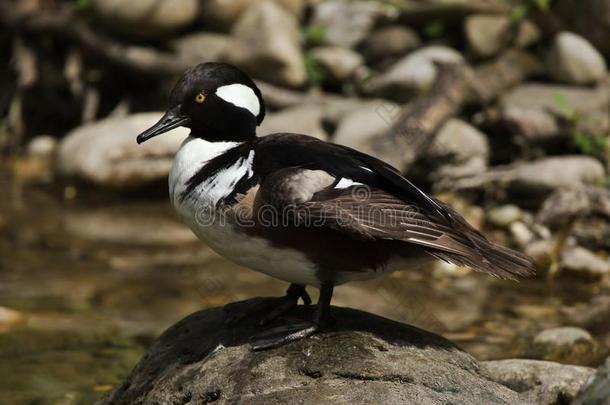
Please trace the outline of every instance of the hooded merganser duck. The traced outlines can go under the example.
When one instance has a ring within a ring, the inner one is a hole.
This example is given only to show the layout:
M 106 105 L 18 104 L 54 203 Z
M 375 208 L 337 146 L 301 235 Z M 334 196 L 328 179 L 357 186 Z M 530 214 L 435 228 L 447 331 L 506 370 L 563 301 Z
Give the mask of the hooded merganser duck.
M 333 287 L 350 281 L 370 279 L 396 270 L 411 269 L 434 260 L 439 259 L 508 279 L 534 274 L 533 264 L 526 256 L 493 243 L 467 223 L 459 214 L 447 205 L 425 194 L 393 167 L 376 158 L 347 147 L 322 141 L 306 135 L 282 133 L 256 137 L 256 128 L 265 118 L 265 104 L 260 90 L 246 74 L 232 65 L 221 63 L 205 63 L 186 70 L 171 93 L 168 110 L 157 123 L 136 137 L 138 144 L 181 125 L 192 130 L 176 154 L 169 178 L 170 199 L 177 212 L 199 238 L 224 257 L 241 265 L 291 283 L 285 296 L 267 312 L 261 323 L 267 323 L 296 306 L 299 299 L 311 303 L 304 286 L 315 286 L 321 291 L 312 321 L 266 331 L 252 342 L 255 349 L 272 347 L 316 333 L 328 325 Z

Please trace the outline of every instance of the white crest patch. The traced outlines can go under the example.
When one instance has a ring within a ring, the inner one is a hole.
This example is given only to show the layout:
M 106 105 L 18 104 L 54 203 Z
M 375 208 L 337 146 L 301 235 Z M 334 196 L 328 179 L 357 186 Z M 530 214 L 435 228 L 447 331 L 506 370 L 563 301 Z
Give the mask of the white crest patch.
M 336 184 L 334 188 L 337 189 L 344 189 L 354 185 L 363 185 L 363 184 L 358 182 L 354 182 L 353 180 L 346 178 L 341 178 L 341 180 Z
M 259 100 L 252 88 L 242 84 L 234 83 L 236 84 L 227 85 L 219 87 L 216 91 L 216 95 L 226 101 L 238 107 L 244 108 L 251 112 L 254 116 L 258 116 L 260 111 L 260 105 Z

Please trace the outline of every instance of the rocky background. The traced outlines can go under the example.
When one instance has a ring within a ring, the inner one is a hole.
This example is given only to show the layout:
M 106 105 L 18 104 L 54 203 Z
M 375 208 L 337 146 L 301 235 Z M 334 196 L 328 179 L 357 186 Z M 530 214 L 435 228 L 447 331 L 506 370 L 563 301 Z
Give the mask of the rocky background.
M 4 181 L 7 177 L 29 187 L 48 187 L 66 203 L 94 191 L 97 200 L 119 202 L 145 198 L 165 202 L 167 173 L 185 130 L 137 146 L 134 136 L 159 118 L 176 77 L 189 66 L 206 61 L 225 61 L 238 65 L 257 80 L 270 111 L 259 130 L 260 135 L 281 131 L 300 132 L 360 149 L 400 167 L 417 184 L 450 203 L 493 238 L 530 255 L 538 262 L 538 282 L 586 291 L 560 311 L 564 323 L 545 330 L 543 319 L 549 313 L 517 301 L 512 304 L 542 325 L 520 353 L 525 357 L 589 366 L 600 366 L 610 346 L 610 145 L 610 0 L 352 0 L 73 0 L 0 0 L 0 116 L 0 149 Z M 191 235 L 171 223 L 151 225 L 119 208 L 110 212 L 71 212 L 63 226 L 80 237 L 132 244 L 192 242 Z M 533 385 L 543 380 L 541 367 L 516 361 L 488 366 L 510 388 L 521 387 L 512 373 L 524 373 Z M 0 212 L 0 230 L 9 234 L 6 252 L 12 252 L 11 210 Z M 441 264 L 433 270 L 437 279 L 450 280 L 466 272 Z M 22 318 L 18 311 L 0 305 L 0 328 Z M 540 400 L 572 399 L 588 380 L 583 377 L 567 391 Z M 113 258 L 113 266 L 122 269 L 134 267 L 132 255 L 127 262 Z M 198 260 L 172 256 L 171 263 L 183 265 Z M 139 255 L 139 267 L 157 263 L 153 258 Z M 600 368 L 598 379 L 608 378 Z

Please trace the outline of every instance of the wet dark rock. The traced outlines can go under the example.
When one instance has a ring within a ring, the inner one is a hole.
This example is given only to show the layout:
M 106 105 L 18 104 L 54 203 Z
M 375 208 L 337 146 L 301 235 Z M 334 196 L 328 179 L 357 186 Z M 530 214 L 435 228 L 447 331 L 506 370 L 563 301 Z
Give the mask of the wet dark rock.
M 530 404 L 545 405 L 552 405 L 562 403 L 570 403 L 582 387 L 588 383 L 595 370 L 589 367 L 566 365 L 548 361 L 517 359 L 507 359 L 509 360 L 490 361 L 482 362 L 482 372 L 493 380 L 511 389 L 520 393 L 520 398 Z
M 186 27 L 195 21 L 199 12 L 199 1 L 195 0 L 136 0 L 128 2 L 120 0 L 92 0 L 92 7 L 95 15 L 104 25 L 118 33 L 150 39 L 162 38 L 181 29 Z
M 605 61 L 602 55 L 585 39 L 576 34 L 569 32 L 561 32 L 555 37 L 551 46 L 547 60 L 548 69 L 551 76 L 556 81 L 567 84 L 584 85 L 595 83 L 601 80 L 606 76 L 607 68 Z
M 599 345 L 593 338 L 589 332 L 583 329 L 575 327 L 560 327 L 544 330 L 534 337 L 531 347 L 528 353 L 528 357 L 541 360 L 555 361 L 565 363 L 581 365 L 588 365 L 599 359 L 603 352 Z
M 188 135 L 189 130 L 185 128 L 176 128 L 165 136 L 159 136 L 139 146 L 135 141 L 135 136 L 152 125 L 162 116 L 160 112 L 132 114 L 125 117 L 109 118 L 79 127 L 69 133 L 61 142 L 58 150 L 57 167 L 60 174 L 67 177 L 74 177 L 101 186 L 124 189 L 135 188 L 163 181 L 167 178 L 175 154 L 184 138 Z
M 359 45 L 359 49 L 367 62 L 372 63 L 388 58 L 398 57 L 403 55 L 419 46 L 421 42 L 416 32 L 406 27 L 397 25 L 393 25 L 378 29 L 363 40 L 363 42 Z
M 255 320 L 230 327 L 224 324 L 228 312 L 241 310 L 254 303 L 249 301 L 194 313 L 171 327 L 158 339 L 125 381 L 98 404 L 213 402 L 220 404 L 243 402 L 254 404 L 287 403 L 330 403 L 377 404 L 382 397 L 384 403 L 526 404 L 517 393 L 482 376 L 477 361 L 444 338 L 422 330 L 359 311 L 343 308 L 333 308 L 338 323 L 328 332 L 268 351 L 252 352 L 247 339 L 260 330 Z M 311 315 L 312 310 L 300 307 L 292 315 L 302 317 Z
M 601 367 L 600 366 L 594 375 L 591 383 L 584 387 L 571 405 L 610 405 L 610 356 Z

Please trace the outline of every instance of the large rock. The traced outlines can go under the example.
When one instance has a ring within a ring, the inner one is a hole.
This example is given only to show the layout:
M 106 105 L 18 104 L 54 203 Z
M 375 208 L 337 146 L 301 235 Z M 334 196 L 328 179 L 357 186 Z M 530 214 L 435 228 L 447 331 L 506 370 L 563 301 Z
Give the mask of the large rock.
M 607 68 L 604 58 L 587 40 L 571 32 L 561 32 L 555 37 L 551 46 L 547 60 L 548 69 L 552 78 L 559 82 L 568 84 L 585 85 L 595 83 L 601 80 L 606 76 Z
M 328 137 L 322 126 L 322 121 L 324 114 L 324 110 L 321 105 L 313 104 L 306 104 L 298 106 L 292 107 L 280 111 L 267 114 L 263 122 L 256 132 L 262 136 L 275 133 L 288 132 L 310 135 L 325 141 Z
M 491 14 L 476 14 L 468 17 L 465 21 L 464 31 L 469 47 L 473 54 L 479 57 L 490 57 L 496 55 L 508 45 L 512 35 L 512 26 L 513 22 L 511 17 L 505 15 Z M 526 47 L 537 41 L 540 37 L 540 33 L 534 25 L 528 21 L 524 21 L 519 27 L 514 41 L 516 46 Z
M 105 26 L 121 34 L 132 35 L 151 39 L 164 37 L 193 23 L 199 14 L 199 0 L 136 0 L 127 2 L 120 0 L 93 0 L 92 4 L 95 15 Z
M 526 163 L 521 163 L 511 166 L 491 169 L 484 173 L 455 181 L 449 181 L 442 185 L 442 189 L 459 190 L 474 190 L 492 186 L 505 188 L 522 204 L 530 206 L 539 206 L 552 193 L 560 189 L 577 189 L 589 185 L 598 185 L 605 181 L 606 175 L 605 168 L 598 160 L 588 156 L 574 155 L 549 157 Z
M 310 54 L 313 59 L 325 72 L 325 80 L 334 83 L 338 83 L 350 78 L 363 63 L 363 58 L 356 52 L 348 48 L 333 46 L 326 46 L 324 47 L 318 47 L 311 50 Z
M 332 138 L 333 142 L 345 145 L 373 155 L 390 163 L 395 164 L 389 156 L 381 156 L 370 146 L 375 143 L 375 139 L 386 133 L 396 121 L 398 117 L 399 105 L 386 100 L 371 100 L 345 114 L 340 121 Z
M 487 361 L 482 363 L 482 370 L 485 375 L 497 382 L 504 385 L 513 390 L 519 392 L 522 399 L 529 404 L 544 405 L 553 405 L 561 403 L 569 403 L 576 395 L 589 381 L 595 370 L 588 367 L 565 365 L 557 363 L 546 361 L 519 359 L 507 359 L 509 360 Z
M 610 0 L 555 0 L 553 3 L 553 8 L 557 15 L 560 15 L 563 23 L 567 28 L 582 35 L 586 38 L 607 57 L 610 57 L 610 30 Z
M 323 42 L 326 44 L 347 47 L 355 46 L 369 34 L 376 20 L 385 14 L 383 6 L 379 2 L 373 1 L 366 1 L 330 0 L 328 1 L 320 2 L 314 6 L 312 18 L 310 24 L 315 27 L 322 27 L 324 34 Z
M 610 129 L 610 117 L 607 112 L 610 104 L 610 83 L 606 80 L 593 88 L 559 85 L 551 85 L 539 83 L 529 83 L 520 85 L 502 96 L 500 103 L 502 110 L 506 112 L 515 109 L 519 111 L 530 110 L 549 114 L 572 122 L 575 131 L 586 133 L 604 133 Z M 553 126 L 548 122 L 540 125 L 545 127 L 533 131 L 552 136 Z
M 206 32 L 195 32 L 175 39 L 170 43 L 170 47 L 183 59 L 188 60 L 194 65 L 205 62 L 230 61 L 232 54 L 236 54 L 242 52 L 243 44 L 230 35 Z
M 583 329 L 575 327 L 559 327 L 544 330 L 534 337 L 532 344 L 530 348 L 528 357 L 538 359 L 555 361 L 572 364 L 587 365 L 599 359 L 599 357 L 602 351 L 599 345 L 587 331 Z
M 562 251 L 560 267 L 562 271 L 570 273 L 572 275 L 579 276 L 587 279 L 598 280 L 610 274 L 610 261 L 607 260 L 600 257 L 593 252 L 580 246 L 572 246 L 566 248 Z
M 435 64 L 440 63 L 448 64 L 455 63 L 461 63 L 464 61 L 460 53 L 450 48 L 443 46 L 429 46 L 415 51 L 396 62 L 388 71 L 364 84 L 364 91 L 368 93 L 400 101 L 407 101 L 415 95 L 429 89 L 435 81 L 438 73 L 438 70 Z
M 482 172 L 486 169 L 490 151 L 489 144 L 486 135 L 466 122 L 458 119 L 450 119 L 439 130 L 432 144 L 426 153 L 425 159 L 425 163 L 435 169 L 432 177 L 447 179 L 474 175 Z
M 177 128 L 162 136 L 156 137 L 139 146 L 134 139 L 139 133 L 151 126 L 163 115 L 159 111 L 149 113 L 141 113 L 119 118 L 109 118 L 77 128 L 68 134 L 60 143 L 57 163 L 60 174 L 70 177 L 75 177 L 101 186 L 119 188 L 131 188 L 144 186 L 166 179 L 172 164 L 174 155 L 189 131 L 185 128 Z
M 264 0 L 202 0 L 202 10 L 201 14 L 205 25 L 210 28 L 224 32 L 228 32 L 244 11 L 251 5 Z M 275 0 L 275 2 L 282 6 L 298 18 L 302 16 L 305 4 L 305 0 Z
M 233 35 L 245 45 L 239 53 L 233 53 L 230 61 L 241 67 L 253 76 L 276 84 L 294 87 L 304 84 L 306 75 L 300 43 L 299 27 L 296 18 L 282 7 L 273 2 L 268 0 L 254 3 L 243 13 L 233 27 Z
M 593 377 L 593 379 L 588 385 L 583 388 L 571 405 L 610 405 L 610 356 L 601 367 L 597 371 Z
M 359 311 L 342 308 L 332 309 L 337 322 L 328 332 L 267 351 L 252 352 L 247 339 L 261 330 L 255 319 L 231 327 L 226 325 L 227 314 L 248 307 L 253 302 L 242 302 L 229 307 L 204 310 L 191 315 L 171 327 L 158 339 L 125 381 L 112 393 L 102 400 L 100 404 L 166 403 L 210 403 L 226 404 L 237 403 L 261 404 L 302 403 L 365 404 L 403 404 L 407 403 L 430 404 L 454 403 L 465 404 L 526 404 L 515 392 L 482 376 L 476 360 L 443 338 L 423 330 Z M 298 317 L 310 316 L 313 310 L 300 307 L 291 314 Z

